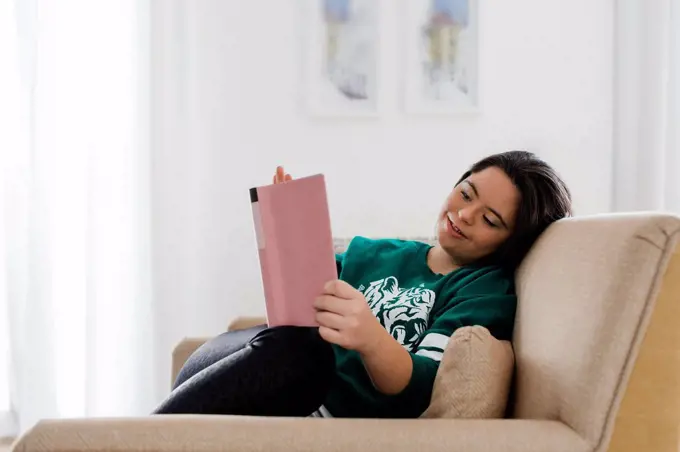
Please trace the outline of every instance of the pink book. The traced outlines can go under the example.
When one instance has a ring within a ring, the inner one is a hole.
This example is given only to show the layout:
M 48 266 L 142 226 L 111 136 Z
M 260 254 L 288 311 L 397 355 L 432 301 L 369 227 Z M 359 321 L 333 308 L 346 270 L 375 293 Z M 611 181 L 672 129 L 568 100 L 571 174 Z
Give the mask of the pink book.
M 252 188 L 250 193 L 255 231 L 264 290 L 268 326 L 317 326 L 313 302 L 322 292 L 324 286 L 328 281 L 338 279 L 324 176 L 319 174 L 282 183 Z

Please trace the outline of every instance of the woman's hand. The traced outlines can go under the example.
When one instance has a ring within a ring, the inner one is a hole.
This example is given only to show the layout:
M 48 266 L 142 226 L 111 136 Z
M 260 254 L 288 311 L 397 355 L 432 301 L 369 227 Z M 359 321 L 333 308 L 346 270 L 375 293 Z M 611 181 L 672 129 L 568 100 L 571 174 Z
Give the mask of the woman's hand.
M 335 280 L 327 283 L 321 296 L 315 300 L 314 306 L 317 310 L 316 319 L 320 326 L 319 332 L 324 340 L 347 349 L 355 350 L 364 355 L 370 355 L 380 348 L 381 343 L 386 339 L 392 339 L 373 314 L 363 294 L 347 283 L 340 280 Z
M 320 325 L 319 332 L 323 339 L 339 346 L 359 352 L 365 367 L 376 389 L 385 394 L 393 395 L 401 392 L 409 384 L 413 371 L 413 362 L 409 352 L 385 330 L 373 314 L 363 294 L 344 281 L 336 280 L 326 284 L 323 295 L 314 302 L 317 312 L 316 319 Z
M 278 166 L 272 181 L 273 184 L 277 184 L 285 182 L 290 181 L 293 179 L 291 175 L 286 173 L 283 167 L 282 166 Z

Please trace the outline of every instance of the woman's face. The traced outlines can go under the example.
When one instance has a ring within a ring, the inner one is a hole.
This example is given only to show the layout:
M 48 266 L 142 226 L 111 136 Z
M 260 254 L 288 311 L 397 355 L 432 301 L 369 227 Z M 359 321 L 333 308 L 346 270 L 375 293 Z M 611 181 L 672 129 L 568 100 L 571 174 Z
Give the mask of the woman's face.
M 498 167 L 490 167 L 479 172 L 472 174 L 453 189 L 444 204 L 438 220 L 437 232 L 439 244 L 458 264 L 467 264 L 492 253 L 509 237 L 513 230 L 521 194 L 506 174 Z

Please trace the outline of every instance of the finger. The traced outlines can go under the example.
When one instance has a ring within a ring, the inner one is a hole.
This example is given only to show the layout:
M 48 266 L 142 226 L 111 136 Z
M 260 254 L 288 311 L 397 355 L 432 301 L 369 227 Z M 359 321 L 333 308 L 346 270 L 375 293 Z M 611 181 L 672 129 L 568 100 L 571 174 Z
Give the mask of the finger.
M 292 176 L 290 174 L 286 174 L 285 177 L 285 181 L 290 181 L 292 180 Z
M 319 332 L 320 336 L 326 341 L 337 345 L 344 346 L 343 341 L 342 335 L 336 330 L 322 326 L 319 326 Z
M 283 182 L 285 173 L 283 168 L 282 166 L 278 166 L 276 172 L 276 178 L 278 183 Z
M 276 174 L 272 177 L 272 184 L 276 184 L 277 183 L 277 179 Z
M 357 296 L 357 290 L 345 281 L 339 280 L 334 280 L 328 282 L 324 287 L 323 294 L 330 295 L 345 299 L 351 299 Z
M 346 300 L 330 295 L 322 295 L 315 300 L 314 305 L 315 309 L 319 311 L 324 311 L 337 314 L 343 314 L 346 303 L 347 305 Z
M 346 320 L 344 317 L 336 313 L 328 311 L 320 311 L 316 313 L 316 320 L 319 325 L 332 329 L 337 330 L 341 330 L 345 326 Z

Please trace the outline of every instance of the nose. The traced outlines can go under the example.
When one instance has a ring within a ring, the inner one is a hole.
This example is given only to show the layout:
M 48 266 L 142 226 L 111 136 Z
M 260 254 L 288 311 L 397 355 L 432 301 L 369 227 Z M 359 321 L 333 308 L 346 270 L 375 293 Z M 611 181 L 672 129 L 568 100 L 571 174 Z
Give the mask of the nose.
M 469 225 L 472 224 L 474 217 L 474 213 L 471 208 L 463 208 L 458 211 L 458 216 L 462 222 L 463 222 Z

